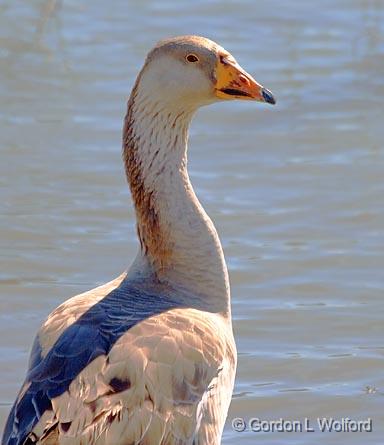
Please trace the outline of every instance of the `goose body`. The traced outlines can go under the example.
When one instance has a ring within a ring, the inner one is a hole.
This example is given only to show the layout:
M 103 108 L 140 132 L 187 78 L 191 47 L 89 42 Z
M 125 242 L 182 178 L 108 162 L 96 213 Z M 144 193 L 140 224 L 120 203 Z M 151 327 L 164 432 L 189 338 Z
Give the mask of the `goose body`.
M 9 416 L 1 445 L 42 444 L 67 445 L 219 445 L 232 393 L 236 367 L 236 350 L 232 330 L 228 274 L 219 238 L 211 221 L 197 200 L 188 176 L 186 151 L 189 125 L 196 108 L 219 100 L 234 99 L 252 99 L 274 103 L 273 96 L 242 70 L 230 54 L 210 40 L 194 36 L 184 36 L 160 42 L 149 54 L 130 96 L 123 134 L 123 159 L 136 211 L 140 250 L 130 269 L 111 282 L 70 299 L 53 311 L 39 330 L 33 346 L 26 378 Z

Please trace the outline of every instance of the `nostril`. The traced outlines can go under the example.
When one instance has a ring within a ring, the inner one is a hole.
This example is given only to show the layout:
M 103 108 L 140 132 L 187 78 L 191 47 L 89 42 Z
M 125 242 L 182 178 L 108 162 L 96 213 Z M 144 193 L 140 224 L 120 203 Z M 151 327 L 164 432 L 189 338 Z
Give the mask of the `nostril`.
M 248 85 L 250 84 L 249 79 L 248 81 L 247 77 L 242 74 L 240 74 L 239 77 L 239 79 L 243 84 Z

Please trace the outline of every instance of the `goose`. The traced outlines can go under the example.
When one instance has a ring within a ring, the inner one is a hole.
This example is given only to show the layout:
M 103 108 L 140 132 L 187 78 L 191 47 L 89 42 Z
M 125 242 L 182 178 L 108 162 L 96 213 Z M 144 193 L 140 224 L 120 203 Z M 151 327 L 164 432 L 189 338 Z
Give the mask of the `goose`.
M 229 279 L 222 248 L 215 227 L 196 197 L 187 172 L 187 152 L 188 130 L 192 117 L 198 108 L 215 102 L 236 99 L 275 103 L 274 96 L 241 67 L 230 53 L 209 39 L 197 36 L 182 36 L 161 41 L 150 51 L 133 87 L 128 103 L 123 132 L 123 160 L 136 214 L 139 251 L 130 268 L 114 280 L 67 300 L 51 313 L 38 332 L 32 347 L 27 375 L 7 420 L 1 445 L 136 445 L 216 445 L 220 443 L 233 389 L 237 358 L 232 328 Z

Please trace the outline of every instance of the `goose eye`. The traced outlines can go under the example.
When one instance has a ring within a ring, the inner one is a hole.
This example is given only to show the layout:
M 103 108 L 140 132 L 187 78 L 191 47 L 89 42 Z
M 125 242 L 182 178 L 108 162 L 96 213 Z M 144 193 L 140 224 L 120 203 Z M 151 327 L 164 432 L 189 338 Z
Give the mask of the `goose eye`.
M 188 54 L 186 57 L 186 59 L 188 62 L 192 62 L 193 63 L 198 61 L 199 60 L 197 56 L 194 54 Z

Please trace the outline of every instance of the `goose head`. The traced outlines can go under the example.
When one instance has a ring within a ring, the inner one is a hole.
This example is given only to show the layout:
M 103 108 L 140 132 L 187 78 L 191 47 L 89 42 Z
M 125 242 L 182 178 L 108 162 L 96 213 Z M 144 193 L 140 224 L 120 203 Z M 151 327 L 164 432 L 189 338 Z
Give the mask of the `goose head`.
M 149 99 L 156 102 L 163 103 L 168 107 L 180 109 L 181 108 L 194 110 L 201 106 L 215 102 L 235 99 L 244 100 L 251 100 L 276 104 L 273 94 L 261 85 L 248 73 L 241 67 L 230 53 L 214 42 L 206 38 L 197 36 L 182 36 L 160 41 L 148 55 L 139 77 L 140 85 L 143 94 Z

